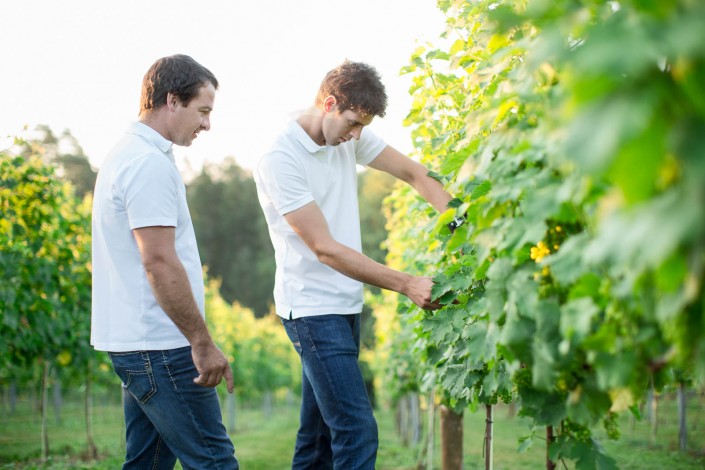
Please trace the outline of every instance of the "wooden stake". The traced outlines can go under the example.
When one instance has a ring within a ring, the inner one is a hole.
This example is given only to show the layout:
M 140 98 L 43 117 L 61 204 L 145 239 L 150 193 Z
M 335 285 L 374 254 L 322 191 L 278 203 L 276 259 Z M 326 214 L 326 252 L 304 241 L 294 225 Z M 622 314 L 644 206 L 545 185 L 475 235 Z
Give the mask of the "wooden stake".
M 441 457 L 443 470 L 462 470 L 463 466 L 463 413 L 456 413 L 453 409 L 441 404 Z
M 682 381 L 679 385 L 678 393 L 679 415 L 679 449 L 684 452 L 687 450 L 687 436 L 686 413 L 686 389 L 685 385 Z
M 41 385 L 41 424 L 42 446 L 42 454 L 41 459 L 43 463 L 48 462 L 49 446 L 47 422 L 48 394 L 49 362 L 43 359 L 43 369 Z
M 485 441 L 484 453 L 485 455 L 485 470 L 492 470 L 493 466 L 493 409 L 492 405 L 486 405 L 486 418 Z
M 546 466 L 547 470 L 555 470 L 556 466 L 554 462 L 550 458 L 550 453 L 549 449 L 552 442 L 554 441 L 553 426 L 547 426 L 546 431 Z

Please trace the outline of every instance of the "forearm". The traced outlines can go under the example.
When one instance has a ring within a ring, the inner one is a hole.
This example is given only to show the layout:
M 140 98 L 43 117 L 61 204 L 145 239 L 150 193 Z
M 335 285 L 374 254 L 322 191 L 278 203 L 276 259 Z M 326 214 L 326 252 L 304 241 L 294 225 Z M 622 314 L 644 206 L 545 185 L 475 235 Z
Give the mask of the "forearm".
M 423 198 L 430 204 L 440 213 L 445 212 L 448 208 L 448 204 L 452 198 L 445 190 L 440 182 L 433 178 L 427 175 L 422 175 L 408 182 L 419 194 Z
M 448 209 L 448 203 L 452 198 L 445 190 L 440 182 L 428 175 L 429 171 L 424 165 L 409 158 L 402 154 L 391 146 L 387 146 L 373 162 L 369 163 L 371 167 L 389 174 L 411 185 L 419 194 L 423 198 L 433 206 L 437 211 L 442 213 Z
M 191 345 L 199 345 L 212 342 L 204 320 L 193 296 L 191 286 L 186 271 L 178 258 L 174 260 L 162 260 L 145 266 L 147 276 L 156 299 L 161 307 L 188 340 Z
M 406 295 L 407 287 L 413 276 L 391 269 L 344 245 L 337 243 L 317 254 L 318 260 L 335 270 L 351 278 L 367 284 Z
M 428 309 L 436 309 L 440 307 L 431 297 L 433 281 L 430 277 L 422 276 L 414 276 L 394 270 L 378 263 L 358 252 L 340 244 L 335 244 L 332 250 L 317 254 L 319 260 L 337 271 L 361 282 L 397 292 L 404 295 L 421 308 Z

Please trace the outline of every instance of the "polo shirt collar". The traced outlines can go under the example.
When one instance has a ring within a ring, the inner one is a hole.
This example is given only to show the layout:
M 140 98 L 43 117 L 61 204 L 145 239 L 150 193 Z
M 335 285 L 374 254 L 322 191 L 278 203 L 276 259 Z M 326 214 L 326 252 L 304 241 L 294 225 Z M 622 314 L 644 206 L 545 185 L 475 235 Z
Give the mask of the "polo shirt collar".
M 313 154 L 326 149 L 326 146 L 321 146 L 316 143 L 312 139 L 301 126 L 296 120 L 292 120 L 289 127 L 292 135 L 309 153 Z
M 174 158 L 172 150 L 173 143 L 165 138 L 155 130 L 149 126 L 140 122 L 136 121 L 131 123 L 128 132 L 139 136 L 155 146 L 165 154 L 174 162 Z

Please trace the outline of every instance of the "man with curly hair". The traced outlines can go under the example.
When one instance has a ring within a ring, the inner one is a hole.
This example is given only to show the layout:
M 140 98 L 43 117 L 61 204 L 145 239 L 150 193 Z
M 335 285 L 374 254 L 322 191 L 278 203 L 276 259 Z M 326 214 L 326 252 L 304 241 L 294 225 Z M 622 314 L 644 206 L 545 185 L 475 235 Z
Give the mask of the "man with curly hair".
M 386 91 L 376 70 L 367 64 L 347 61 L 326 74 L 313 104 L 288 126 L 272 147 L 257 163 L 254 174 L 260 200 L 275 250 L 276 270 L 274 295 L 276 310 L 303 364 L 300 424 L 292 469 L 374 469 L 378 444 L 377 426 L 358 363 L 360 336 L 360 315 L 363 303 L 363 283 L 399 292 L 424 309 L 435 309 L 440 306 L 431 299 L 432 278 L 399 272 L 376 262 L 362 254 L 357 192 L 357 165 L 367 166 L 390 174 L 408 183 L 438 211 L 445 211 L 451 198 L 439 182 L 429 176 L 426 168 L 388 145 L 368 128 L 375 116 L 384 116 L 387 103 Z

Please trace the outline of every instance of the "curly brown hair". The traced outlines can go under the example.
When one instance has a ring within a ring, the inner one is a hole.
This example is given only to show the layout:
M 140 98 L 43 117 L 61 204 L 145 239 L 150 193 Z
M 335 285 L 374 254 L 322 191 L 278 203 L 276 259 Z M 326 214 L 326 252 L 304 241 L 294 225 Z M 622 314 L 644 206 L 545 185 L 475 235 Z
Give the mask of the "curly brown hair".
M 347 60 L 340 65 L 327 73 L 320 86 L 316 100 L 316 105 L 320 107 L 327 96 L 334 96 L 340 113 L 348 109 L 365 114 L 384 117 L 387 105 L 387 96 L 385 88 L 381 81 L 381 77 L 375 68 L 364 63 L 349 61 Z

